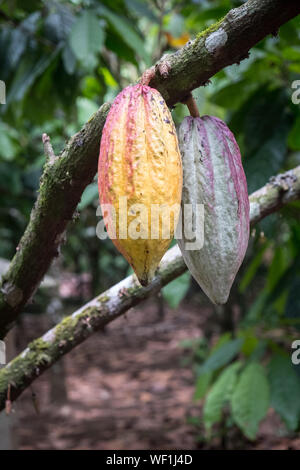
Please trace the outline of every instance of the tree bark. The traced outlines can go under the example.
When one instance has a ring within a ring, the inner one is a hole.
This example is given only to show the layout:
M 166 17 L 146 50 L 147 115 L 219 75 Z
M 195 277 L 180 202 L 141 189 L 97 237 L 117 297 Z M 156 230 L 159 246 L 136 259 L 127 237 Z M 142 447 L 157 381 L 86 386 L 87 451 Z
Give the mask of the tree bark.
M 161 263 L 156 276 L 149 286 L 143 287 L 139 284 L 134 274 L 128 277 L 99 296 L 95 298 L 71 315 L 66 317 L 57 325 L 40 338 L 35 340 L 18 356 L 9 363 L 5 368 L 0 371 L 0 410 L 4 408 L 9 384 L 11 385 L 11 399 L 15 400 L 31 383 L 60 358 L 95 332 L 150 296 L 159 292 L 163 286 L 180 275 L 187 269 L 177 245 L 167 252 Z M 269 214 L 279 209 L 285 204 L 300 198 L 300 165 L 294 169 L 272 178 L 270 182 L 250 196 L 250 217 L 252 226 Z
M 193 89 L 205 84 L 213 75 L 225 67 L 235 63 L 239 64 L 244 59 L 248 57 L 250 49 L 268 34 L 276 35 L 280 26 L 300 13 L 300 2 L 296 0 L 248 0 L 245 4 L 229 11 L 225 17 L 204 31 L 199 33 L 195 40 L 189 42 L 174 54 L 164 56 L 153 68 L 154 75 L 149 84 L 161 92 L 169 106 L 184 100 Z
M 7 272 L 0 283 L 0 338 L 3 338 L 24 306 L 32 297 L 55 256 L 59 253 L 60 244 L 63 240 L 67 224 L 72 217 L 84 189 L 92 180 L 96 172 L 101 134 L 110 105 L 105 103 L 77 134 L 71 138 L 61 155 L 48 157 L 40 183 L 39 195 L 31 214 L 30 220 Z M 191 41 L 176 53 L 165 56 L 150 70 L 150 86 L 157 88 L 170 106 L 184 99 L 195 88 L 206 83 L 209 78 L 224 67 L 240 61 L 248 56 L 248 50 L 269 33 L 275 34 L 280 26 L 300 12 L 300 3 L 295 0 L 249 0 L 245 4 L 232 10 L 219 22 L 199 34 L 195 40 Z

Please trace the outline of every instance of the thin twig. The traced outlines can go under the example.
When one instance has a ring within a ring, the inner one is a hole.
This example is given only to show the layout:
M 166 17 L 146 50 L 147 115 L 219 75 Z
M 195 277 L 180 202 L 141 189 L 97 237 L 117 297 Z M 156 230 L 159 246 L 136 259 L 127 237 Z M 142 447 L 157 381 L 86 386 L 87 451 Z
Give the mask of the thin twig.
M 50 138 L 46 133 L 43 133 L 42 138 L 44 149 L 45 154 L 48 159 L 48 163 L 52 165 L 54 162 L 55 164 L 56 157 L 54 153 L 53 148 L 51 143 Z
M 143 74 L 140 80 L 140 83 L 143 85 L 149 85 L 149 83 L 152 79 L 154 77 L 155 73 L 154 67 L 150 67 L 152 68 L 146 70 Z

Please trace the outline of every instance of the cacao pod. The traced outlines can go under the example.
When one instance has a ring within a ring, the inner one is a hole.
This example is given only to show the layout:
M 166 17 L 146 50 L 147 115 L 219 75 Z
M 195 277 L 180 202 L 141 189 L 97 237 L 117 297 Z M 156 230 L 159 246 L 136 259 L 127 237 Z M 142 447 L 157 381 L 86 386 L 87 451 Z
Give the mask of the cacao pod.
M 152 278 L 161 259 L 172 239 L 179 215 L 182 185 L 182 164 L 175 127 L 169 110 L 164 100 L 158 91 L 147 86 L 139 84 L 124 89 L 115 99 L 108 114 L 102 135 L 98 168 L 98 184 L 101 208 L 108 234 L 117 248 L 130 263 L 142 285 L 147 285 Z M 152 207 L 174 208 L 170 215 L 169 234 L 165 227 L 163 219 L 160 215 L 156 234 L 152 235 L 151 228 Z M 137 223 L 134 217 L 139 214 L 140 234 L 133 233 L 132 227 L 136 227 Z M 126 219 L 124 205 L 124 197 L 129 211 Z
M 249 238 L 249 203 L 246 179 L 242 165 L 240 151 L 234 136 L 225 123 L 221 120 L 215 117 L 206 116 L 193 118 L 189 116 L 184 119 L 179 129 L 179 145 L 182 157 L 183 167 L 182 211 L 185 204 L 191 204 L 193 212 L 197 204 L 204 204 L 204 213 L 203 248 L 194 250 L 187 250 L 184 222 L 183 216 L 183 229 L 182 238 L 177 240 L 185 261 L 192 275 L 213 303 L 218 304 L 226 303 L 233 282 L 245 255 Z

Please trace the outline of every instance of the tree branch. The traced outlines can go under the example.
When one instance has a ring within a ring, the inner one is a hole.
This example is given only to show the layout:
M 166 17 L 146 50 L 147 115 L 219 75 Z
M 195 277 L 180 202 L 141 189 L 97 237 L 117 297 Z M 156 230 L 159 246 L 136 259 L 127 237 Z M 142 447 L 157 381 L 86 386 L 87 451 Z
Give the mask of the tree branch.
M 42 136 L 42 140 L 44 147 L 44 152 L 47 158 L 50 165 L 52 165 L 54 162 L 55 164 L 56 157 L 54 153 L 53 148 L 51 143 L 50 138 L 45 132 Z
M 53 258 L 57 255 L 68 222 L 72 217 L 84 189 L 92 180 L 96 172 L 101 134 L 110 105 L 105 103 L 80 132 L 73 136 L 60 156 L 54 158 L 46 163 L 41 180 L 39 195 L 31 214 L 30 221 L 20 242 L 8 271 L 3 277 L 0 286 L 0 338 L 3 338 L 24 306 L 31 298 L 46 272 Z M 150 86 L 158 89 L 169 105 L 183 101 L 193 89 L 206 83 L 209 78 L 224 67 L 239 61 L 248 56 L 248 50 L 269 33 L 275 33 L 281 25 L 298 14 L 300 10 L 299 2 L 295 0 L 249 0 L 244 5 L 229 12 L 225 18 L 201 33 L 180 50 L 161 59 L 151 70 Z
M 167 252 L 162 261 L 156 276 L 149 286 L 145 287 L 140 286 L 135 275 L 130 276 L 100 295 L 66 318 L 40 338 L 35 340 L 18 356 L 9 363 L 4 369 L 0 370 L 0 410 L 4 408 L 8 389 L 10 385 L 11 400 L 15 400 L 30 384 L 61 357 L 105 325 L 112 321 L 153 294 L 158 293 L 162 287 L 180 275 L 187 269 L 177 245 Z M 250 214 L 252 226 L 268 214 L 277 210 L 286 204 L 300 198 L 300 165 L 294 169 L 271 179 L 270 182 L 250 196 Z
M 48 136 L 43 135 L 43 140 L 47 159 L 41 179 L 38 197 L 30 216 L 30 220 L 7 272 L 2 278 L 0 286 L 0 338 L 5 336 L 13 321 L 33 295 L 49 267 L 54 257 L 58 256 L 59 250 L 67 224 L 72 217 L 81 198 L 82 193 L 87 185 L 92 181 L 97 170 L 97 164 L 101 134 L 110 105 L 105 103 L 93 116 L 80 131 L 71 138 L 61 155 L 55 157 Z
M 269 34 L 277 34 L 279 27 L 286 22 L 300 13 L 300 3 L 294 0 L 249 0 L 244 4 L 237 8 L 230 10 L 224 18 L 199 34 L 195 40 L 189 42 L 175 53 L 165 56 L 152 68 L 153 76 L 149 83 L 150 86 L 159 90 L 169 106 L 182 101 L 193 89 L 206 84 L 213 75 L 225 67 L 235 63 L 239 64 L 244 59 L 248 57 L 249 50 L 262 39 Z
M 283 206 L 290 202 L 300 199 L 300 165 L 295 168 L 271 178 L 267 184 L 252 194 L 249 199 L 250 201 L 250 211 L 251 225 L 255 224 L 268 215 L 278 210 Z

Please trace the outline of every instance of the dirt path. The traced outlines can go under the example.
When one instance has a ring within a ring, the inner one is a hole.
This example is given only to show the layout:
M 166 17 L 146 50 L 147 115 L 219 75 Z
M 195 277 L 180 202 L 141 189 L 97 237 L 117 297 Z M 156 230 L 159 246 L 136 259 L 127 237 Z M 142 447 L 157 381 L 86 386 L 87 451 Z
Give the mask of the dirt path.
M 157 317 L 157 309 L 153 302 L 148 302 L 141 310 L 133 309 L 124 317 L 119 319 L 108 326 L 105 332 L 99 332 L 69 354 L 64 361 L 68 399 L 64 404 L 51 403 L 49 385 L 51 373 L 47 372 L 34 384 L 33 389 L 38 397 L 40 414 L 36 415 L 29 390 L 25 392 L 16 405 L 16 410 L 19 417 L 18 437 L 20 449 L 162 449 L 195 449 L 195 440 L 192 428 L 185 423 L 188 411 L 192 404 L 192 397 L 194 389 L 193 375 L 190 368 L 182 365 L 183 351 L 179 344 L 182 340 L 197 337 L 201 334 L 201 321 L 195 311 L 187 311 L 184 306 L 178 311 L 167 309 L 165 317 L 162 321 Z M 43 333 L 45 321 L 36 316 L 27 318 L 25 328 L 35 335 Z
M 108 450 L 139 449 L 197 449 L 195 429 L 185 421 L 187 417 L 200 414 L 200 406 L 192 401 L 194 389 L 194 379 L 190 366 L 186 365 L 185 355 L 180 343 L 184 339 L 199 338 L 210 316 L 210 311 L 184 305 L 176 311 L 167 308 L 164 319 L 158 319 L 156 305 L 151 300 L 136 309 L 132 309 L 128 314 L 109 325 L 104 332 L 99 332 L 65 357 L 64 363 L 67 400 L 61 403 L 51 397 L 54 391 L 58 392 L 62 382 L 57 370 L 47 371 L 32 387 L 37 396 L 40 413 L 36 414 L 31 396 L 32 390 L 27 390 L 14 406 L 19 423 L 16 432 L 20 449 L 104 449 Z M 300 449 L 300 438 L 284 436 L 284 429 L 278 418 L 271 411 L 268 418 L 263 422 L 258 439 L 254 444 L 246 444 L 247 448 L 266 449 Z M 26 336 L 30 331 L 30 337 L 23 338 L 24 343 L 43 333 L 48 327 L 46 317 L 30 316 L 25 319 Z M 245 443 L 234 436 L 228 448 L 245 448 Z M 212 442 L 209 448 L 219 448 L 220 442 Z

